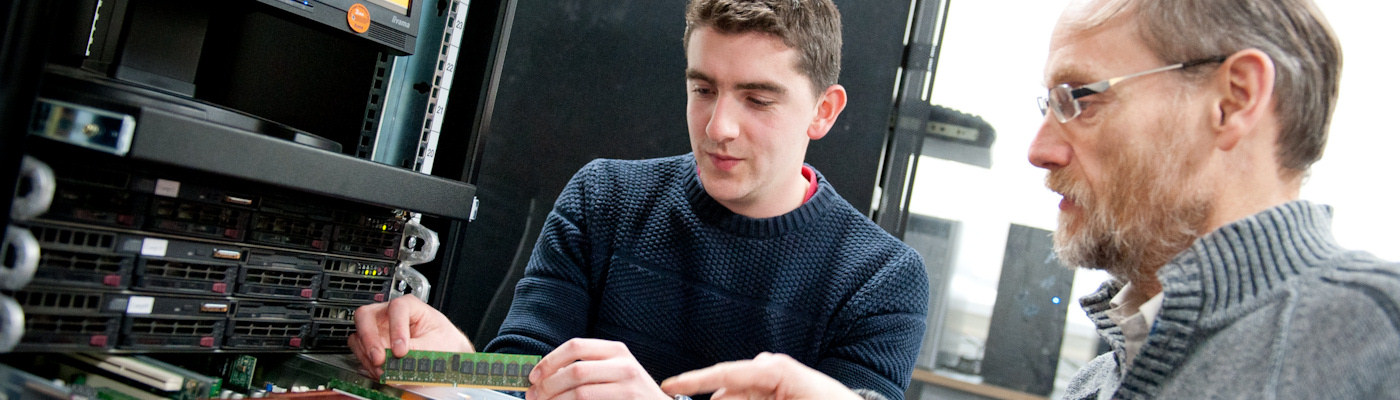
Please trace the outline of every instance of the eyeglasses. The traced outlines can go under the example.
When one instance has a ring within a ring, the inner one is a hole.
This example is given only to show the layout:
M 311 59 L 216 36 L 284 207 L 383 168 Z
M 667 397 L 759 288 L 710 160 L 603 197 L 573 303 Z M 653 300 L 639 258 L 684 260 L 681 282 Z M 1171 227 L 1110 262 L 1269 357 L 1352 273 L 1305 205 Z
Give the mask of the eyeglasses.
M 1037 98 L 1040 111 L 1043 117 L 1047 112 L 1052 111 L 1060 123 L 1065 123 L 1079 116 L 1083 109 L 1078 99 L 1083 97 L 1104 92 L 1117 83 L 1132 78 L 1167 71 L 1192 67 L 1203 64 L 1224 62 L 1226 56 L 1218 56 L 1174 64 L 1119 77 L 1109 79 L 1073 88 L 1066 84 L 1062 84 L 1049 88 L 1048 95 Z

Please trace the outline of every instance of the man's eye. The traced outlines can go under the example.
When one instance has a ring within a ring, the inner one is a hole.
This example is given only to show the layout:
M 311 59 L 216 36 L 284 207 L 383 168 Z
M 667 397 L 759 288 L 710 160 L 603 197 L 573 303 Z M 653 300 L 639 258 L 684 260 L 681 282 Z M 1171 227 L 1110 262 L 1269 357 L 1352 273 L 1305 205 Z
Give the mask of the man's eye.
M 754 98 L 750 98 L 749 101 L 756 106 L 762 107 L 766 107 L 771 106 L 775 102 Z
M 701 96 L 709 96 L 713 94 L 712 90 L 708 88 L 696 87 L 691 90 L 691 92 Z
M 1097 110 L 1100 106 L 1099 102 L 1091 100 L 1084 100 L 1082 99 L 1077 102 L 1079 102 L 1079 106 L 1081 110 L 1081 115 L 1089 114 Z

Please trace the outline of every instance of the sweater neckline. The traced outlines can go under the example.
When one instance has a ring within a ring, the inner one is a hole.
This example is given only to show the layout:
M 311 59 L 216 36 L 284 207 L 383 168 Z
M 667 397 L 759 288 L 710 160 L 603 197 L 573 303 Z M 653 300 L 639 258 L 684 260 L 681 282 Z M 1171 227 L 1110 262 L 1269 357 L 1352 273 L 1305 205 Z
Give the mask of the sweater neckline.
M 780 236 L 814 223 L 830 211 L 840 198 L 821 173 L 807 164 L 803 166 L 811 169 L 816 177 L 818 187 L 809 199 L 796 209 L 785 214 L 768 218 L 753 218 L 737 214 L 722 205 L 705 191 L 693 165 L 688 169 L 689 175 L 685 185 L 686 197 L 694 212 L 701 221 L 738 236 L 757 238 L 767 238 Z
M 1202 311 L 1205 317 L 1267 295 L 1282 287 L 1289 280 L 1323 265 L 1323 261 L 1345 250 L 1335 240 L 1331 232 L 1332 209 L 1328 206 L 1300 200 L 1284 204 L 1227 225 L 1199 239 L 1158 273 L 1168 297 L 1180 297 L 1184 294 L 1200 293 L 1199 301 L 1191 306 Z
M 1121 372 L 1126 372 L 1122 381 L 1124 389 L 1132 388 L 1150 393 L 1156 391 L 1157 377 L 1178 365 L 1193 350 L 1189 345 L 1198 329 L 1207 328 L 1208 323 L 1224 323 L 1231 310 L 1247 307 L 1276 293 L 1292 279 L 1326 265 L 1323 261 L 1344 250 L 1331 235 L 1331 207 L 1297 199 L 1226 225 L 1202 237 L 1160 269 L 1157 274 L 1163 286 L 1163 302 L 1147 342 L 1134 362 L 1158 366 L 1154 372 L 1141 369 L 1125 370 L 1122 332 L 1107 316 L 1110 300 L 1124 285 L 1116 280 L 1107 281 L 1094 293 L 1081 299 L 1081 305 L 1095 323 L 1100 334 L 1112 344 Z

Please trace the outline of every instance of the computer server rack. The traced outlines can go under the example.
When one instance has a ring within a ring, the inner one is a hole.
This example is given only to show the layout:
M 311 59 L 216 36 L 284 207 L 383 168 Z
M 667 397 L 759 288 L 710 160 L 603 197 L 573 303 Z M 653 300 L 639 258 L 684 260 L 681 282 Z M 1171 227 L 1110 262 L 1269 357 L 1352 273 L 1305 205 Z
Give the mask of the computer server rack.
M 342 152 L 338 145 L 311 133 L 189 95 L 91 68 L 94 62 L 61 62 L 56 50 L 6 58 L 0 74 L 23 74 L 24 81 L 37 83 L 4 88 L 4 174 L 15 183 L 15 197 L 5 196 L 7 209 L 0 279 L 0 353 L 92 352 L 121 353 L 263 352 L 349 352 L 345 340 L 354 331 L 353 314 L 360 305 L 386 301 L 405 292 L 393 282 L 406 265 L 432 259 L 437 246 L 421 247 L 419 216 L 466 222 L 474 212 L 475 186 L 370 159 L 364 145 Z M 0 50 L 62 47 L 62 36 L 49 40 L 68 20 L 54 9 L 75 5 L 119 12 L 166 6 L 160 2 L 132 0 L 103 3 L 79 0 L 52 5 L 26 0 L 6 6 L 5 21 L 17 21 Z M 410 83 L 376 81 L 370 111 L 383 107 L 385 84 L 400 88 Z M 233 9 L 254 14 L 276 12 L 240 4 Z M 452 17 L 463 17 L 466 2 L 454 1 Z M 114 26 L 91 26 L 91 32 L 125 32 Z M 458 35 L 432 33 L 434 40 L 461 40 Z M 365 130 L 348 133 L 374 138 L 367 116 Z M 426 139 L 414 128 L 409 134 L 420 147 Z M 423 56 L 437 59 L 433 46 Z M 437 25 L 461 28 L 450 20 Z M 121 42 L 107 36 L 105 46 Z M 424 109 L 419 114 L 442 117 Z

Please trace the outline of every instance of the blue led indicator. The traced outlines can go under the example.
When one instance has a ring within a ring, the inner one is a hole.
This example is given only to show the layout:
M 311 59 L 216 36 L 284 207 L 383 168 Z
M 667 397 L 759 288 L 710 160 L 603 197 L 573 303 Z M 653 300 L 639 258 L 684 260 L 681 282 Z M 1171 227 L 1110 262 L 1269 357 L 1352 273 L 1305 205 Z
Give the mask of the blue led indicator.
M 1061 303 L 1061 298 L 1058 296 L 1053 296 L 1051 300 L 1053 302 L 1052 303 L 1057 305 Z

